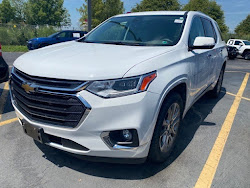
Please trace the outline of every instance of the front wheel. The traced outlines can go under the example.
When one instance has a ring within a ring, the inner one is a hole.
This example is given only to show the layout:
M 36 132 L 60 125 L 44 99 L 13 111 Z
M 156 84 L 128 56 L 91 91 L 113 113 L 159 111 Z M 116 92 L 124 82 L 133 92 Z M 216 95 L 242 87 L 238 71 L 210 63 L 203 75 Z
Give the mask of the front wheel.
M 151 143 L 148 159 L 153 162 L 158 163 L 164 162 L 171 153 L 173 149 L 175 144 L 178 131 L 181 122 L 183 111 L 183 102 L 181 97 L 179 93 L 174 92 L 169 95 L 163 105 L 160 111 L 156 125 Z

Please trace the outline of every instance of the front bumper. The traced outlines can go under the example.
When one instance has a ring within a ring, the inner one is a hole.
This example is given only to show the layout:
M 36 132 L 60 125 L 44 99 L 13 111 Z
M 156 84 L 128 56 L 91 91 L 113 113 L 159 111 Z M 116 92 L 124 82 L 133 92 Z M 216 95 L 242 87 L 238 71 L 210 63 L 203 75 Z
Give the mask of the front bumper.
M 80 155 L 101 157 L 116 158 L 143 158 L 147 157 L 157 115 L 157 110 L 160 98 L 159 94 L 148 92 L 144 92 L 132 95 L 117 98 L 107 99 L 103 99 L 85 90 L 77 94 L 82 98 L 86 100 L 91 106 L 91 110 L 87 116 L 81 124 L 75 128 L 64 128 L 52 126 L 30 120 L 17 108 L 12 99 L 12 103 L 19 119 L 27 122 L 33 126 L 42 128 L 46 134 L 69 140 L 87 148 L 87 151 L 75 149 L 70 147 L 66 147 L 54 142 L 48 142 L 47 144 L 51 146 L 71 153 Z M 136 129 L 138 134 L 139 142 L 139 147 L 121 147 L 117 146 L 113 147 L 108 146 L 103 140 L 101 136 L 103 132 L 118 130 L 122 130 L 125 129 Z
M 37 49 L 38 46 L 39 45 L 32 42 L 27 42 L 27 46 L 28 50 L 32 50 Z

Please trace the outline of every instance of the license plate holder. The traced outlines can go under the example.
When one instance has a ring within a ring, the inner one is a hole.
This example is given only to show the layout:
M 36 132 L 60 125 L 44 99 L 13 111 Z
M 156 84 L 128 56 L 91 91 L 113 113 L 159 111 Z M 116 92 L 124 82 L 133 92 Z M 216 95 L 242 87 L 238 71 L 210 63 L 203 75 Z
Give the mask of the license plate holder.
M 46 143 L 46 139 L 45 139 L 46 137 L 43 129 L 38 127 L 33 126 L 30 124 L 26 122 L 23 125 L 23 127 L 24 133 L 31 137 L 35 140 L 41 143 Z

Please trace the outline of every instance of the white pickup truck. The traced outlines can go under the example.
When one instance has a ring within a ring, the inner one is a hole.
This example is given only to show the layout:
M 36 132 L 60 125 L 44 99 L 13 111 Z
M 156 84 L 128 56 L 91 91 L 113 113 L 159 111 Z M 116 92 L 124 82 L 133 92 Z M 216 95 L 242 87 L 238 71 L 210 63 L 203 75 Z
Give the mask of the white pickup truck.
M 229 39 L 227 43 L 228 46 L 232 46 L 237 48 L 238 50 L 239 55 L 240 55 L 245 59 L 250 59 L 250 41 L 239 39 Z

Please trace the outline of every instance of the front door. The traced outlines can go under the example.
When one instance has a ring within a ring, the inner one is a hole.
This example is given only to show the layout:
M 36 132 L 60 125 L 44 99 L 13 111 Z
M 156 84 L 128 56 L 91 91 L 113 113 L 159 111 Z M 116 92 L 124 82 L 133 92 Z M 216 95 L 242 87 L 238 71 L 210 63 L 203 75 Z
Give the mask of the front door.
M 201 95 L 204 90 L 208 87 L 208 79 L 211 73 L 209 67 L 209 65 L 211 61 L 212 56 L 211 51 L 210 49 L 195 49 L 190 51 L 189 52 L 189 57 L 191 77 L 190 79 L 191 81 L 191 88 L 190 97 L 194 99 L 195 99 Z M 202 22 L 200 17 L 196 16 L 195 18 L 194 16 L 192 23 L 189 36 L 189 46 L 192 46 L 194 42 L 195 38 L 200 36 L 203 37 L 205 36 L 205 33 Z

